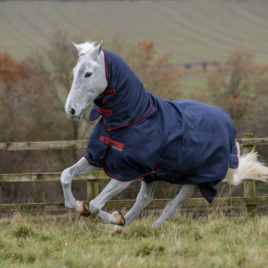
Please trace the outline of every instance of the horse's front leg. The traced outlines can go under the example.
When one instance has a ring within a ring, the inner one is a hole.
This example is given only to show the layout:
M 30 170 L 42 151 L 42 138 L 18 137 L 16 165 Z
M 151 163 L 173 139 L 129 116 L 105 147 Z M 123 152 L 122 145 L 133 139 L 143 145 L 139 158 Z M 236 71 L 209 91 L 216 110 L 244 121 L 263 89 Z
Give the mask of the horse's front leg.
M 107 224 L 108 223 L 114 224 L 122 226 L 125 224 L 125 220 L 123 216 L 120 212 L 121 211 L 116 211 L 111 214 L 108 213 L 103 211 L 102 208 L 108 200 L 109 200 L 115 195 L 121 192 L 126 188 L 129 186 L 132 181 L 126 181 L 124 182 L 113 179 L 112 179 L 100 194 L 94 199 L 90 202 L 90 211 L 93 213 L 97 214 L 97 215 L 103 223 Z
M 163 222 L 169 219 L 173 216 L 174 216 L 177 211 L 179 210 L 183 203 L 184 202 L 190 198 L 198 187 L 197 185 L 184 185 L 177 196 L 170 202 L 168 204 L 163 211 L 161 216 L 159 218 L 152 226 L 152 228 L 156 228 L 160 226 Z
M 87 160 L 83 157 L 74 165 L 64 170 L 61 175 L 61 184 L 62 184 L 65 201 L 65 206 L 68 208 L 73 208 L 82 216 L 89 216 L 90 212 L 88 207 L 84 202 L 80 201 L 76 201 L 71 191 L 71 183 L 73 179 L 76 175 L 89 173 L 95 170 L 103 170 L 101 169 L 89 164 Z

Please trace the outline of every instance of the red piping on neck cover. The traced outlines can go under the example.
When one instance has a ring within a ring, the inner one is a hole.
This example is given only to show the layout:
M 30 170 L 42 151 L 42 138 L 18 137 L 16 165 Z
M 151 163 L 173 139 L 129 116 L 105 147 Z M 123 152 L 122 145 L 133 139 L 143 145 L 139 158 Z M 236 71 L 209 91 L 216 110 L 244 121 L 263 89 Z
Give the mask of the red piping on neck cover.
M 105 127 L 115 131 L 115 130 L 119 130 L 120 129 L 136 123 L 140 121 L 141 120 L 146 117 L 151 110 L 153 103 L 153 99 L 151 99 L 151 103 L 150 107 L 146 113 L 141 117 L 135 121 L 130 123 L 124 124 L 114 127 L 107 126 L 105 122 Z

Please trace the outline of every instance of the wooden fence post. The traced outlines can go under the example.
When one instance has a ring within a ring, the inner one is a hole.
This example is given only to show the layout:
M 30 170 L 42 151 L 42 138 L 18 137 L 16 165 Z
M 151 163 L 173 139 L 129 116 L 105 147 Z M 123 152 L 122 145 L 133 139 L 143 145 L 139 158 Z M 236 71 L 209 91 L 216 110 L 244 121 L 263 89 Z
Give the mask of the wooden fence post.
M 87 201 L 89 202 L 95 198 L 99 193 L 99 185 L 98 180 L 87 180 Z M 96 219 L 96 215 L 91 213 L 90 216 L 90 218 L 93 222 Z
M 244 183 L 244 196 L 245 198 L 250 197 L 255 197 L 256 195 L 256 187 L 255 180 L 245 180 Z M 248 216 L 255 217 L 257 214 L 257 206 L 254 204 L 246 204 L 246 215 Z M 251 152 L 254 148 L 254 146 L 252 145 L 243 145 L 242 148 L 242 154 L 245 154 Z M 243 138 L 253 138 L 253 133 L 243 133 Z
M 99 187 L 98 180 L 87 180 L 87 201 L 89 201 L 89 202 L 95 198 L 99 193 Z

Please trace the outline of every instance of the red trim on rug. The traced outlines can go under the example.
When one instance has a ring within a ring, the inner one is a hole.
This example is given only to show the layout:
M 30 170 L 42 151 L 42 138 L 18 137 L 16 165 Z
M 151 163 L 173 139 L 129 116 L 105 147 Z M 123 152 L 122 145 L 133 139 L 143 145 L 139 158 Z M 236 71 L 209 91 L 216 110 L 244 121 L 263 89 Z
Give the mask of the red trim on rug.
M 102 106 L 104 104 L 105 98 L 107 96 L 103 96 L 102 101 Z M 98 107 L 97 104 L 96 106 Z
M 179 178 L 180 178 L 187 175 L 195 170 L 193 169 L 192 169 L 187 172 L 178 177 Z
M 92 163 L 90 159 L 89 159 L 87 155 L 84 155 L 84 157 L 88 160 L 89 164 L 90 164 L 97 167 L 102 167 L 102 165 L 96 165 Z
M 113 133 L 123 129 L 127 127 L 127 126 L 123 127 L 122 128 L 109 131 L 109 133 Z
M 116 127 L 110 127 L 105 124 L 106 127 L 113 130 L 118 129 L 124 127 L 126 127 L 133 124 L 138 122 L 148 115 L 148 114 L 151 110 L 153 102 L 153 98 L 151 101 L 151 105 L 147 112 L 140 118 L 137 120 L 133 122 L 128 124 L 124 124 Z
M 154 171 L 157 173 L 158 168 L 160 164 L 160 162 L 158 162 L 155 166 Z
M 207 201 L 211 204 L 212 202 L 205 194 L 202 190 L 198 184 L 199 189 Z
M 126 180 L 121 179 L 114 176 L 108 173 L 106 169 L 105 162 L 103 165 L 105 173 L 109 176 L 120 181 L 131 181 L 137 179 L 138 179 L 147 175 L 151 174 L 155 174 L 156 172 L 154 171 L 150 172 L 134 178 Z
M 99 140 L 104 143 L 111 146 L 115 147 L 122 150 L 124 146 L 125 145 L 121 143 L 111 139 L 105 137 L 101 135 L 100 134 Z
M 233 166 L 229 166 L 229 168 L 237 169 L 236 168 L 238 167 L 239 163 L 239 157 L 237 155 L 237 145 L 235 140 L 235 143 L 236 151 L 237 163 L 235 167 Z
M 103 98 L 102 93 L 101 96 L 95 98 L 94 100 L 98 99 Z
M 183 177 L 189 174 L 195 170 L 193 169 L 189 170 L 188 172 L 184 173 L 178 177 L 174 179 L 166 180 L 164 181 L 168 182 L 171 181 L 175 181 L 182 177 Z
M 100 114 L 95 118 L 89 118 L 90 121 L 93 121 L 97 119 L 98 117 L 99 119 Z

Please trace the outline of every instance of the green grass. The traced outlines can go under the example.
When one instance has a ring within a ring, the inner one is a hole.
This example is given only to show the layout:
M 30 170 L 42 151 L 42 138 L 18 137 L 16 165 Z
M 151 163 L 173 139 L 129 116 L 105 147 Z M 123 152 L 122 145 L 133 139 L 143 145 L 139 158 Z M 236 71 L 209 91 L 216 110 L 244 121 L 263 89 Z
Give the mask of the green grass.
M 33 53 L 33 49 L 38 47 L 44 49 L 48 48 L 50 38 L 56 29 L 68 32 L 69 36 L 77 36 L 73 41 L 78 42 L 89 40 L 100 40 L 109 41 L 117 35 L 131 43 L 135 43 L 137 40 L 152 39 L 156 41 L 159 53 L 174 51 L 172 63 L 183 63 L 205 61 L 225 61 L 227 53 L 238 47 L 254 48 L 258 56 L 257 60 L 261 63 L 268 62 L 268 1 L 236 1 L 203 2 L 193 1 L 163 2 L 159 1 L 145 2 L 118 1 L 116 2 L 0 2 L 0 51 L 6 50 L 16 57 L 21 58 Z
M 56 222 L 45 220 L 41 217 L 37 223 L 31 218 L 14 217 L 9 225 L 0 227 L 0 267 L 7 267 L 136 267 L 208 267 L 251 267 L 268 267 L 268 249 L 267 245 L 268 233 L 268 217 L 262 217 L 257 219 L 233 218 L 211 215 L 212 216 L 197 219 L 187 216 L 177 216 L 164 224 L 160 229 L 155 230 L 149 229 L 154 219 L 150 218 L 135 221 L 121 234 L 114 236 L 110 234 L 112 226 L 100 224 L 92 225 L 88 220 L 84 221 L 79 220 L 75 221 Z

